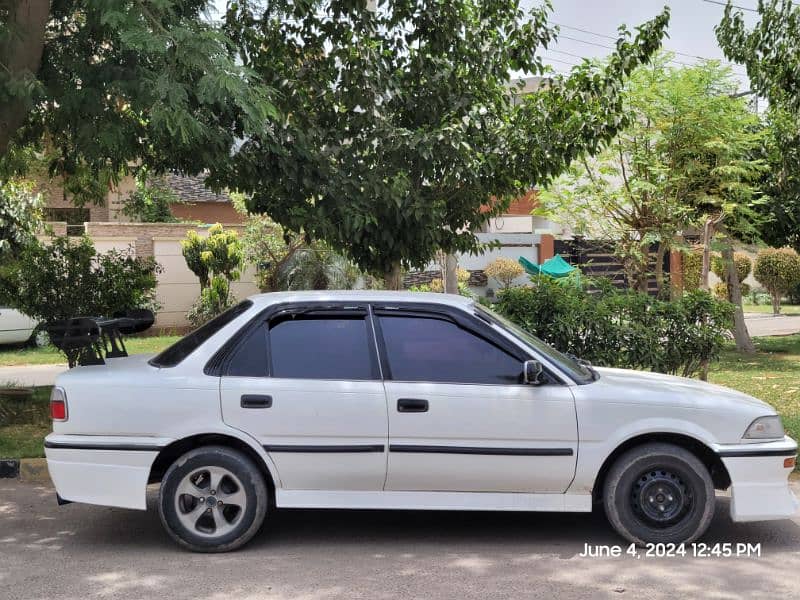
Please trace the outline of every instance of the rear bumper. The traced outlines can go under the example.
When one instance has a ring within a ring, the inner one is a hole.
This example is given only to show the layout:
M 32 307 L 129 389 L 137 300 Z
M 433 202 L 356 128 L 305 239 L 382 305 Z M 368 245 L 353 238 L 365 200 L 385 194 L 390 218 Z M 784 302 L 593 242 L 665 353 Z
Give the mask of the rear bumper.
M 65 435 L 50 434 L 45 440 L 45 451 L 50 475 L 55 485 L 58 496 L 65 501 L 145 510 L 146 506 L 146 488 L 152 464 L 159 452 L 159 447 L 166 445 L 167 440 L 155 439 Z
M 740 522 L 791 518 L 797 513 L 800 504 L 788 485 L 788 478 L 794 467 L 784 467 L 784 461 L 797 455 L 797 443 L 788 436 L 782 440 L 771 442 L 719 446 L 717 450 L 731 478 L 731 516 L 733 521 Z

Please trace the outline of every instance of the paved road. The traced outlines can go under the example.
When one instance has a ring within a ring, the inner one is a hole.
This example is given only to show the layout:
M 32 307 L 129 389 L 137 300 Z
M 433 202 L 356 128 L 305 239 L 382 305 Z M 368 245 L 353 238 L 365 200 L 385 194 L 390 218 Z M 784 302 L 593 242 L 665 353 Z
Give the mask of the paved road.
M 784 315 L 774 316 L 770 314 L 752 313 L 746 313 L 745 319 L 750 335 L 756 337 L 794 334 L 800 332 L 800 315 Z
M 67 369 L 67 364 L 60 364 L 56 365 L 34 365 L 8 366 L 0 367 L 0 386 L 11 384 L 22 386 L 38 386 L 53 385 L 56 376 Z
M 600 514 L 584 515 L 489 513 L 326 511 L 282 511 L 275 514 L 267 528 L 243 551 L 225 555 L 197 555 L 178 550 L 162 531 L 156 513 L 74 505 L 56 508 L 51 487 L 0 479 L 0 596 L 3 600 L 116 598 L 323 600 L 337 598 L 379 600 L 390 598 L 428 599 L 619 598 L 796 598 L 800 565 L 800 520 L 750 524 L 732 524 L 727 516 L 728 498 L 721 498 L 716 518 L 706 537 L 707 542 L 761 542 L 761 558 L 580 558 L 584 544 L 619 544 Z

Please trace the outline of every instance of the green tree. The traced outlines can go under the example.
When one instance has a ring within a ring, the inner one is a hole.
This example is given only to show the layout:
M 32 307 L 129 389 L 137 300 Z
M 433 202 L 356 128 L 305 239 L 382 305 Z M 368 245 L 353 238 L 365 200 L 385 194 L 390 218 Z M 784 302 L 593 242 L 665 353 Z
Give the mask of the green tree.
M 104 198 L 110 182 L 135 166 L 147 166 L 155 171 L 174 170 L 196 174 L 227 160 L 236 139 L 254 131 L 263 135 L 274 112 L 267 90 L 252 73 L 238 64 L 229 39 L 203 15 L 212 4 L 207 0 L 50 0 L 0 0 L 0 179 L 26 165 L 24 160 L 17 160 L 31 144 L 48 151 L 50 174 L 66 175 L 67 186 L 79 202 Z
M 800 282 L 800 257 L 797 252 L 790 248 L 767 248 L 758 252 L 754 267 L 754 277 L 770 292 L 772 299 L 773 313 L 777 315 L 780 311 L 782 297 L 794 289 Z
M 617 253 L 626 268 L 631 287 L 645 292 L 650 271 L 649 248 L 657 242 L 656 273 L 660 288 L 663 281 L 661 269 L 665 252 L 681 232 L 693 224 L 705 225 L 710 218 L 715 228 L 727 219 L 735 231 L 743 230 L 751 220 L 757 190 L 754 184 L 760 175 L 762 164 L 751 156 L 758 143 L 758 117 L 749 112 L 743 100 L 731 97 L 736 85 L 729 70 L 711 62 L 688 68 L 668 67 L 669 55 L 661 55 L 650 65 L 641 67 L 632 75 L 623 93 L 624 110 L 632 116 L 630 123 L 607 148 L 596 157 L 575 162 L 568 171 L 543 193 L 540 212 L 569 223 L 577 233 L 616 240 Z M 708 263 L 701 271 L 701 281 L 707 290 Z M 713 229 L 704 249 L 709 252 Z
M 556 32 L 548 25 L 549 3 L 524 14 L 518 0 L 471 0 L 379 2 L 376 11 L 367 10 L 366 1 L 338 0 L 283 1 L 266 3 L 245 0 L 229 4 L 226 29 L 237 45 L 245 65 L 277 91 L 274 98 L 282 118 L 268 137 L 252 135 L 228 164 L 230 170 L 211 177 L 218 184 L 247 193 L 249 210 L 267 214 L 288 230 L 322 240 L 353 260 L 363 270 L 385 277 L 388 289 L 399 288 L 402 267 L 421 268 L 440 250 L 447 253 L 470 252 L 480 249 L 475 230 L 505 209 L 512 198 L 547 180 L 583 153 L 595 151 L 625 123 L 619 91 L 626 76 L 657 50 L 668 21 L 668 10 L 637 29 L 635 37 L 621 27 L 616 49 L 605 66 L 580 65 L 567 77 L 555 77 L 538 93 L 515 100 L 511 72 L 543 73 L 539 49 L 554 41 Z
M 727 5 L 721 22 L 716 29 L 717 39 L 727 58 L 745 66 L 753 91 L 769 102 L 765 123 L 767 128 L 762 153 L 769 166 L 765 172 L 762 184 L 767 200 L 759 209 L 764 217 L 761 235 L 766 242 L 774 246 L 789 245 L 800 251 L 800 123 L 800 35 L 800 5 L 789 0 L 759 1 L 757 10 L 759 19 L 752 27 L 748 27 L 744 15 L 732 3 Z
M 177 222 L 170 209 L 171 205 L 179 200 L 177 194 L 162 180 L 157 177 L 148 182 L 145 171 L 136 176 L 135 188 L 124 201 L 122 213 L 126 216 L 141 222 L 155 223 L 162 222 Z

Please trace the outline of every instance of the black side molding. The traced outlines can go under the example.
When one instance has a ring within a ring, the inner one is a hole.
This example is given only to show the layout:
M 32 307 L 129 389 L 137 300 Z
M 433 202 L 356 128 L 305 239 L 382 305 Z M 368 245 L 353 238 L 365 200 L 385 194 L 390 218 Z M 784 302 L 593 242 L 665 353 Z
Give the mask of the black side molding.
M 718 452 L 718 456 L 723 458 L 728 457 L 760 457 L 783 456 L 788 457 L 797 455 L 797 449 L 779 450 L 751 450 L 741 449 L 739 450 L 725 450 Z
M 500 447 L 478 447 L 410 445 L 392 444 L 389 448 L 390 452 L 407 453 L 465 454 L 472 455 L 524 456 L 572 456 L 574 453 L 572 448 L 522 448 Z
M 130 451 L 138 451 L 157 452 L 161 450 L 164 446 L 155 445 L 133 444 L 93 444 L 81 443 L 53 442 L 45 441 L 43 447 L 53 449 L 69 449 L 92 450 Z
M 288 453 L 381 453 L 385 451 L 385 445 L 376 445 L 263 445 L 265 452 Z

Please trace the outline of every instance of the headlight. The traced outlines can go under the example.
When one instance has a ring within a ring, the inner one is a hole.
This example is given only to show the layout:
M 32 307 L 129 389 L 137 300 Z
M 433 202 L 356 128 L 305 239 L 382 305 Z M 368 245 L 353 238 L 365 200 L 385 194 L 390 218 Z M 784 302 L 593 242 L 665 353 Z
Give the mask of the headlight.
M 755 419 L 745 432 L 742 438 L 749 439 L 780 439 L 784 437 L 784 429 L 780 417 L 776 415 L 762 417 Z

